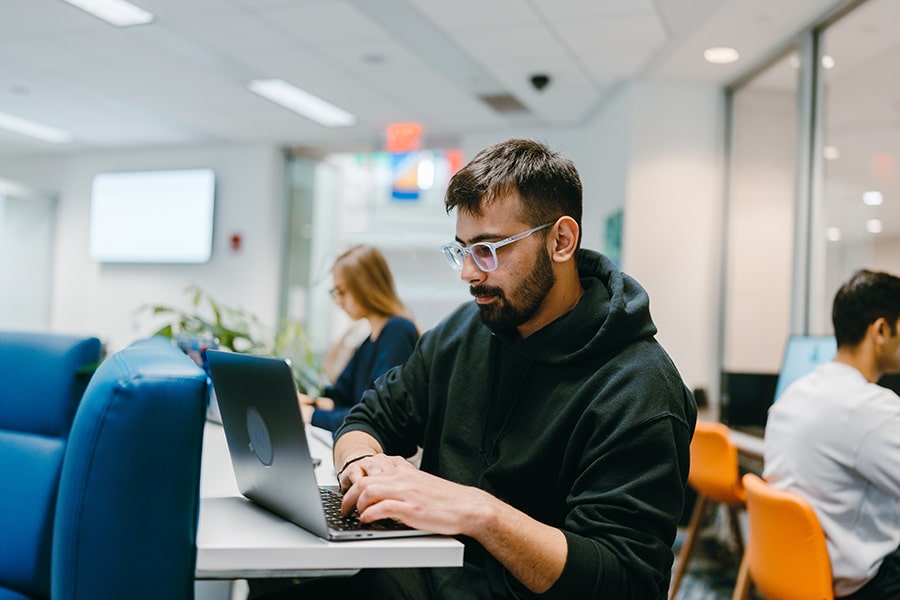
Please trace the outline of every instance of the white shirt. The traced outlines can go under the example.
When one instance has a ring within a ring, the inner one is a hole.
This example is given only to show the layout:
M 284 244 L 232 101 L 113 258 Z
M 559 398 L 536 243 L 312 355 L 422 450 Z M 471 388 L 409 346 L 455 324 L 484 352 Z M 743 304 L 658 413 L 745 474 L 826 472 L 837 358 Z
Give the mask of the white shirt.
M 857 369 L 841 363 L 829 362 L 794 382 L 770 408 L 765 433 L 765 478 L 776 487 L 796 492 L 810 501 L 826 535 L 836 596 L 846 596 L 858 590 L 876 575 L 884 557 L 900 547 L 900 398 L 892 391 L 867 381 Z

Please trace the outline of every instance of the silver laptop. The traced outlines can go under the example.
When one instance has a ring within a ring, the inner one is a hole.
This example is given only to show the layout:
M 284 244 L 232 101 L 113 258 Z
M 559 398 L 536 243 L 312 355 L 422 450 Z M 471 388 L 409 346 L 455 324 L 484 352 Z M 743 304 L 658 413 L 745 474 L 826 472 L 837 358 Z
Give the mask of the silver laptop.
M 319 486 L 317 480 L 297 397 L 297 391 L 289 360 L 212 350 L 208 350 L 206 354 L 238 488 L 245 497 L 322 538 L 334 541 L 431 535 L 427 532 L 411 529 L 392 520 L 363 525 L 354 516 L 342 517 L 340 513 L 340 496 L 336 486 Z

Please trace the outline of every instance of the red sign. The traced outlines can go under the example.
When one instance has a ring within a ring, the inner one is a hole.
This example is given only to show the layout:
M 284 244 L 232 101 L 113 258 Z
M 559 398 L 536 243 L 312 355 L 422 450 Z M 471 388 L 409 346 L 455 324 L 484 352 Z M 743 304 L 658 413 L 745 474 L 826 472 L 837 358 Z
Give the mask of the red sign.
M 387 126 L 386 140 L 385 149 L 390 152 L 406 152 L 421 149 L 421 140 L 422 126 L 417 123 L 398 123 Z

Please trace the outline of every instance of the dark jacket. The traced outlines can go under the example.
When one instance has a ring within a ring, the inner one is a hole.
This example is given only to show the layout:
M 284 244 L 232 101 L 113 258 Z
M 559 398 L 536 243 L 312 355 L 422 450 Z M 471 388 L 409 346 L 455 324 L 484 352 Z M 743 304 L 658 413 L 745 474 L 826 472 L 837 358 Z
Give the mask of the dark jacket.
M 322 395 L 333 400 L 335 404 L 334 410 L 314 410 L 311 425 L 334 431 L 339 427 L 352 406 L 359 401 L 364 391 L 368 389 L 376 378 L 382 375 L 389 369 L 406 361 L 414 349 L 418 336 L 418 332 L 414 323 L 405 317 L 394 316 L 388 319 L 375 342 L 368 336 L 358 347 L 334 384 L 326 387 L 323 391 Z
M 359 429 L 376 437 L 388 454 L 411 455 L 419 445 L 423 447 L 421 468 L 449 480 L 482 488 L 541 522 L 562 529 L 568 544 L 568 558 L 560 579 L 543 598 L 665 599 L 673 560 L 672 546 L 683 504 L 696 407 L 675 366 L 654 337 L 656 329 L 650 318 L 648 296 L 641 286 L 599 253 L 581 250 L 578 269 L 586 292 L 575 309 L 522 341 L 511 341 L 484 326 L 474 303 L 462 306 L 422 337 L 410 361 L 380 378 L 351 412 L 339 433 Z M 475 542 L 468 539 L 464 569 L 434 569 L 432 575 L 438 598 L 525 598 L 533 596 Z

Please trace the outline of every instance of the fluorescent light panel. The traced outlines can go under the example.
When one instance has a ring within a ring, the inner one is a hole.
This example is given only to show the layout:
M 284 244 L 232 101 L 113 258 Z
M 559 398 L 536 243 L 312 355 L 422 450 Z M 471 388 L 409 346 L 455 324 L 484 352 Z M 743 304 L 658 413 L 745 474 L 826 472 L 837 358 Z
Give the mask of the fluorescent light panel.
M 356 124 L 357 118 L 352 114 L 316 96 L 280 79 L 251 80 L 247 86 L 249 90 L 273 102 L 327 127 L 348 127 Z
M 73 137 L 71 133 L 19 117 L 5 113 L 0 113 L 0 128 L 19 134 L 34 138 L 43 141 L 59 144 L 63 144 L 71 142 Z
M 74 6 L 117 27 L 125 27 L 150 23 L 156 18 L 153 14 L 135 5 L 123 0 L 63 0 Z

